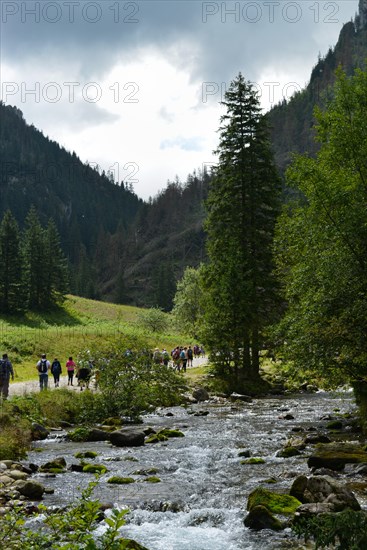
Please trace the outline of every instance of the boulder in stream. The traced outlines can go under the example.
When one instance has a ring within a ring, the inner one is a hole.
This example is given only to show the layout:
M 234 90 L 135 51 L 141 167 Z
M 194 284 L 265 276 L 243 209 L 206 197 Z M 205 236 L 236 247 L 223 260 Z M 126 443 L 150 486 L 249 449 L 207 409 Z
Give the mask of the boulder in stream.
M 276 518 L 272 514 L 265 506 L 257 505 L 252 509 L 246 517 L 244 521 L 244 525 L 249 528 L 255 530 L 272 529 L 270 530 L 279 531 L 283 529 L 282 523 Z
M 272 492 L 260 487 L 250 493 L 247 504 L 247 510 L 250 511 L 257 506 L 263 506 L 271 512 L 275 514 L 288 515 L 293 515 L 301 503 L 298 499 L 291 495 Z
M 328 476 L 312 476 L 308 478 L 305 476 L 299 476 L 294 482 L 289 493 L 294 496 L 304 504 L 324 503 L 328 505 L 326 511 L 333 512 L 337 512 L 342 511 L 348 508 L 356 511 L 360 510 L 360 506 L 352 491 L 333 478 Z
M 42 425 L 38 423 L 32 423 L 31 429 L 32 437 L 33 441 L 43 440 L 47 438 L 49 434 L 49 430 L 48 430 Z
M 367 453 L 362 446 L 339 443 L 329 443 L 331 444 L 319 445 L 312 455 L 308 459 L 308 467 L 317 469 L 322 467 L 334 470 L 343 470 L 346 464 L 351 463 L 360 463 L 367 462 Z
M 192 393 L 193 398 L 198 402 L 205 401 L 209 400 L 209 394 L 207 390 L 205 388 L 201 387 L 195 387 Z
M 22 481 L 24 480 L 18 480 L 13 484 L 13 488 L 17 491 L 22 495 L 28 498 L 37 500 L 41 499 L 45 491 L 45 487 L 40 483 L 36 481 L 32 480 Z
M 120 447 L 144 446 L 145 435 L 144 431 L 140 429 L 126 428 L 125 429 L 117 430 L 110 433 L 110 440 L 113 445 Z

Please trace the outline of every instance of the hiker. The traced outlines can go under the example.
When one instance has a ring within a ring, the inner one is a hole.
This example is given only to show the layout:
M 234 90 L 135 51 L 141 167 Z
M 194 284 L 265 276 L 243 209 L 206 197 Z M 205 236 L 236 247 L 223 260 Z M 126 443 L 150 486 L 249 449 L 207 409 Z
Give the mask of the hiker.
M 179 373 L 180 371 L 181 366 L 180 355 L 180 347 L 178 346 L 171 352 L 174 368 L 175 371 L 176 369 Z
M 167 367 L 169 363 L 169 354 L 165 348 L 163 348 L 162 351 L 161 356 L 162 354 L 162 359 L 164 366 L 166 366 Z
M 50 362 L 46 359 L 46 354 L 42 354 L 41 358 L 37 363 L 37 369 L 39 374 L 39 378 L 40 390 L 47 389 L 48 385 L 48 373 L 50 370 L 51 366 Z
M 74 386 L 73 385 L 73 379 L 76 366 L 74 360 L 73 362 L 73 357 L 72 359 L 71 355 L 66 363 L 66 368 L 68 376 L 68 385 Z
M 180 355 L 181 363 L 183 372 L 186 372 L 187 363 L 188 359 L 187 354 L 187 347 L 185 347 L 181 350 Z
M 187 350 L 187 365 L 188 367 L 193 366 L 193 351 L 190 344 Z
M 62 372 L 62 368 L 60 363 L 58 359 L 56 358 L 55 358 L 51 366 L 51 372 L 53 375 L 54 379 L 55 387 L 59 387 L 60 376 Z
M 77 371 L 76 376 L 78 379 L 78 385 L 80 386 L 80 390 L 83 391 L 84 384 L 87 390 L 89 388 L 89 384 L 92 373 L 91 367 L 90 366 L 90 362 L 84 362 L 86 363 L 79 364 L 77 368 Z
M 5 352 L 2 356 L 2 360 L 0 360 L 0 399 L 7 399 L 9 392 L 9 387 L 10 375 L 12 378 L 14 381 L 14 373 L 12 365 L 8 358 L 8 356 Z

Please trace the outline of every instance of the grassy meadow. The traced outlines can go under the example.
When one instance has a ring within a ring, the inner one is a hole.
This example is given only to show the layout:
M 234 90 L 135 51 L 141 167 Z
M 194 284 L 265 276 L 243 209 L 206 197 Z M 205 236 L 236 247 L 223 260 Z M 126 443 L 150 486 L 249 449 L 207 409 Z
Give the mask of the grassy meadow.
M 15 373 L 15 382 L 19 382 L 38 378 L 35 366 L 42 353 L 46 353 L 50 361 L 57 357 L 63 366 L 70 355 L 76 357 L 80 351 L 104 341 L 109 338 L 121 335 L 132 336 L 144 336 L 149 342 L 152 349 L 156 347 L 171 349 L 176 345 L 191 343 L 187 337 L 176 330 L 172 322 L 168 323 L 169 328 L 164 334 L 154 333 L 148 333 L 139 326 L 139 314 L 142 310 L 136 307 L 112 304 L 69 295 L 62 307 L 46 312 L 29 312 L 23 316 L 0 316 L 0 354 L 7 352 L 13 365 Z

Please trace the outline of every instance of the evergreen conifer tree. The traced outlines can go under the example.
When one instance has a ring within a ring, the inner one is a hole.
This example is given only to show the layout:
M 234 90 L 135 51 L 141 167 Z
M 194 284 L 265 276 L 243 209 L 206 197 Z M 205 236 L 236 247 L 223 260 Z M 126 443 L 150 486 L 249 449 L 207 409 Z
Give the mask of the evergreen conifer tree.
M 68 280 L 68 271 L 67 262 L 61 248 L 59 235 L 54 221 L 50 219 L 45 233 L 46 255 L 46 269 L 48 277 L 46 290 L 47 300 L 51 305 L 62 301 L 69 287 Z
M 212 352 L 212 359 L 221 372 L 230 372 L 240 384 L 243 380 L 257 378 L 259 370 L 259 356 L 264 328 L 271 320 L 276 299 L 276 284 L 273 274 L 272 247 L 274 226 L 279 207 L 280 185 L 268 139 L 268 131 L 265 119 L 261 114 L 257 93 L 241 74 L 230 85 L 223 102 L 227 112 L 221 118 L 219 147 L 216 152 L 219 160 L 209 191 L 207 205 L 208 215 L 206 219 L 208 263 L 203 269 L 202 277 L 205 295 L 204 337 Z
M 29 306 L 31 309 L 36 308 L 42 308 L 45 302 L 47 296 L 48 278 L 48 269 L 47 265 L 45 233 L 39 221 L 36 209 L 32 206 L 26 218 L 26 228 L 24 236 L 24 253 L 26 264 L 27 278 L 29 293 Z
M 23 261 L 21 250 L 19 229 L 16 221 L 10 211 L 6 211 L 0 226 L 0 311 L 7 313 L 11 313 L 23 311 L 27 308 L 27 288 L 24 280 Z

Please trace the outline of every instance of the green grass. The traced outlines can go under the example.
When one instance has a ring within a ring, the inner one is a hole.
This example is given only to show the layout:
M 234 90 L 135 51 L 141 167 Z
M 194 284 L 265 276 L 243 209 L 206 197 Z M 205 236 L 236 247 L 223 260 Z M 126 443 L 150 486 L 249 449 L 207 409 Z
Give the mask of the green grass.
M 62 307 L 52 309 L 46 312 L 29 312 L 22 316 L 6 316 L 0 315 L 0 353 L 7 352 L 15 370 L 15 382 L 37 379 L 38 374 L 35 366 L 41 354 L 46 353 L 50 362 L 57 356 L 63 367 L 70 355 L 75 358 L 80 351 L 119 334 L 129 336 L 143 336 L 147 338 L 152 348 L 157 347 L 171 349 L 178 344 L 187 342 L 187 338 L 172 328 L 164 334 L 148 333 L 139 326 L 138 317 L 141 309 L 131 306 L 119 305 L 87 299 L 69 295 Z

